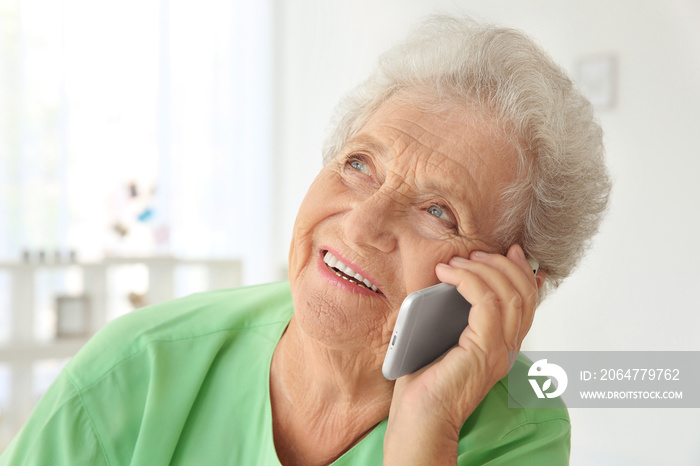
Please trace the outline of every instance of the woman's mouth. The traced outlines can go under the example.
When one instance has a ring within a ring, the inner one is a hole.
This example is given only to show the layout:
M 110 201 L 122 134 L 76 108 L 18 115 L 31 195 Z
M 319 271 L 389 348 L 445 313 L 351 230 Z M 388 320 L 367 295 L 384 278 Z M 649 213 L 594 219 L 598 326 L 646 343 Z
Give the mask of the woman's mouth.
M 324 256 L 323 260 L 325 263 L 337 276 L 357 285 L 363 287 L 376 293 L 381 293 L 373 283 L 351 268 L 336 257 L 329 251 L 327 251 Z

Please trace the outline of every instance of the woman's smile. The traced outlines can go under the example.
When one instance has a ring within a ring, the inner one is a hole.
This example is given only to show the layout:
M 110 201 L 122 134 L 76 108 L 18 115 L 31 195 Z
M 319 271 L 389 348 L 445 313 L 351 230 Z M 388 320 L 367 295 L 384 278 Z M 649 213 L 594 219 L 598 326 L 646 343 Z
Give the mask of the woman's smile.
M 369 290 L 376 294 L 381 294 L 377 286 L 371 281 L 365 277 L 366 272 L 361 273 L 357 271 L 359 268 L 358 266 L 349 262 L 348 260 L 339 258 L 340 254 L 336 252 L 335 254 L 328 250 L 322 250 L 321 253 L 325 265 L 338 277 L 362 289 Z

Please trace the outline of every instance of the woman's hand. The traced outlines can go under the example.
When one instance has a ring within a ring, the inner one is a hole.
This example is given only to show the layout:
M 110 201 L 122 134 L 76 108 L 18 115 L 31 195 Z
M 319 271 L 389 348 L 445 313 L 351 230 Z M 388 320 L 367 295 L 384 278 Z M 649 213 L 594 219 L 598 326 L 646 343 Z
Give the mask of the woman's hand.
M 385 464 L 456 464 L 459 432 L 465 421 L 493 386 L 507 374 L 532 323 L 537 299 L 538 284 L 520 245 L 512 245 L 506 255 L 473 252 L 468 260 L 456 257 L 447 264 L 438 264 L 436 274 L 441 281 L 455 285 L 459 291 L 472 305 L 469 317 L 469 324 L 460 337 L 459 344 L 437 361 L 417 372 L 400 378 L 395 386 L 384 445 Z

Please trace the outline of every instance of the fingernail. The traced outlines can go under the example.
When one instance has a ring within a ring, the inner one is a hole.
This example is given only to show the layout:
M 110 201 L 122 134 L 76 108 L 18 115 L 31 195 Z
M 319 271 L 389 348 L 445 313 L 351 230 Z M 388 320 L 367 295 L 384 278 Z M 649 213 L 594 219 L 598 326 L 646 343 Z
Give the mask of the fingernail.
M 451 258 L 450 263 L 465 263 L 469 262 L 469 260 L 465 258 L 457 256 L 455 256 Z
M 442 268 L 451 269 L 451 268 L 448 264 L 442 263 L 438 263 L 437 266 L 438 267 Z
M 478 258 L 484 258 L 488 256 L 488 254 L 482 251 L 474 251 L 473 250 L 472 255 Z

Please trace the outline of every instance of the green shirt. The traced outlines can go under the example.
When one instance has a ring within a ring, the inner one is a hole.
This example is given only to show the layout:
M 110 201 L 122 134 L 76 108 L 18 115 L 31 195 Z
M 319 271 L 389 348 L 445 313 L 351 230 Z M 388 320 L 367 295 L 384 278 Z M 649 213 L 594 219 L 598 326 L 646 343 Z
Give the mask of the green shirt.
M 288 283 L 279 283 L 196 294 L 192 296 L 138 310 L 112 322 L 99 332 L 67 365 L 39 403 L 27 424 L 0 458 L 0 465 L 145 465 L 279 465 L 273 441 L 269 392 L 269 373 L 272 354 L 294 311 Z M 555 465 L 568 463 L 570 426 L 566 410 L 533 410 L 509 408 L 505 379 L 497 384 L 465 423 L 459 443 L 460 464 L 482 464 Z M 366 437 L 336 461 L 334 465 L 381 465 L 383 441 L 386 425 L 385 419 Z

